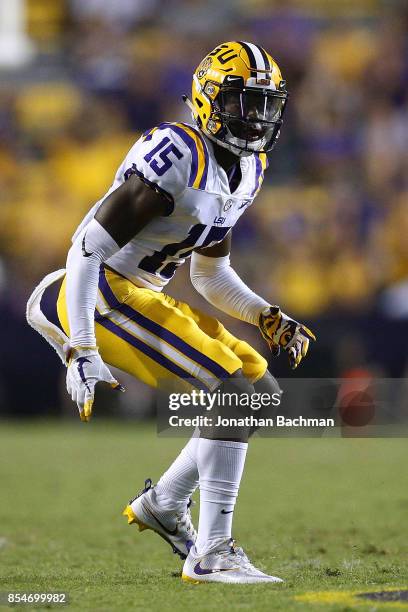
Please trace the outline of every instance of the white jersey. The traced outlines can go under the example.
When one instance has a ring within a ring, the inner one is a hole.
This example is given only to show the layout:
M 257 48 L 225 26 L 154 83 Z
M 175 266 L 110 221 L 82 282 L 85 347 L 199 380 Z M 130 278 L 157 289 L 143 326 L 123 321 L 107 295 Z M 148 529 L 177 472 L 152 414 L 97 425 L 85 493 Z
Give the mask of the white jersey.
M 160 291 L 173 276 L 178 266 L 184 263 L 195 248 L 211 246 L 222 241 L 244 212 L 252 203 L 261 186 L 267 162 L 265 153 L 240 158 L 241 180 L 232 194 L 226 172 L 220 167 L 215 158 L 211 141 L 193 126 L 185 123 L 164 123 L 144 134 L 130 150 L 117 172 L 112 186 L 104 197 L 94 205 L 81 223 L 74 236 L 73 241 L 92 219 L 104 199 L 134 174 L 147 184 L 164 195 L 168 202 L 167 216 L 157 217 L 105 263 L 137 285 Z

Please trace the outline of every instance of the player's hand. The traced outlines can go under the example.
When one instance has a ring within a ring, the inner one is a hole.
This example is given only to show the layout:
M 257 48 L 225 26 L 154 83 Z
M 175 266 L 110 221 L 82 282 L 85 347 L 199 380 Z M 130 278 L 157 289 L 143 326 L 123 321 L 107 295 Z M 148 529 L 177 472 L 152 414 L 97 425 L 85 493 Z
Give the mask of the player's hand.
M 66 382 L 67 390 L 73 401 L 77 403 L 81 420 L 84 421 L 89 421 L 91 417 L 95 391 L 95 385 L 99 382 L 107 382 L 114 390 L 124 391 L 123 387 L 113 376 L 108 368 L 103 361 L 96 347 L 94 348 L 72 348 L 66 345 L 64 349 L 67 361 L 67 371 Z
M 295 369 L 306 355 L 309 347 L 309 340 L 316 340 L 315 335 L 305 326 L 290 318 L 281 311 L 279 307 L 274 305 L 267 308 L 262 311 L 259 318 L 259 328 L 263 337 L 267 342 L 274 356 L 279 355 L 281 348 L 287 351 L 292 369 Z

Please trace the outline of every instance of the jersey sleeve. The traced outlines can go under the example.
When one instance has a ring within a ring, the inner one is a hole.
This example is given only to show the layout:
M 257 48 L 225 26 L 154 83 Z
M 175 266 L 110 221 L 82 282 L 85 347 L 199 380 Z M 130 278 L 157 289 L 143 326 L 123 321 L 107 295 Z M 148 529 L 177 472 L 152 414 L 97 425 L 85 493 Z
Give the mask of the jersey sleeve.
M 176 200 L 180 197 L 187 187 L 193 186 L 197 182 L 199 150 L 203 148 L 199 138 L 193 128 L 184 124 L 170 124 L 163 124 L 148 131 L 139 139 L 129 152 L 122 167 L 124 181 L 134 173 L 150 187 L 165 197 L 168 202 L 167 214 L 169 215 L 173 212 Z

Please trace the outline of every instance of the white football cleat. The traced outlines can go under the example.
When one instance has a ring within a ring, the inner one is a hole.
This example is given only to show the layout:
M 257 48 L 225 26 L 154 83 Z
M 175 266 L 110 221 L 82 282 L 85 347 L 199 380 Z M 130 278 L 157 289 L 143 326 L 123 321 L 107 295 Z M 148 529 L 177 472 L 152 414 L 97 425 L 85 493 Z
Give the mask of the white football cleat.
M 155 532 L 171 545 L 174 553 L 179 555 L 182 560 L 186 559 L 190 549 L 196 541 L 197 535 L 192 522 L 190 510 L 191 500 L 182 511 L 178 512 L 163 510 L 157 502 L 155 492 L 150 478 L 145 481 L 145 487 L 139 495 L 130 501 L 124 510 L 122 514 L 128 518 L 128 524 L 137 524 L 140 532 L 146 529 L 150 529 Z
M 196 584 L 213 582 L 237 584 L 272 583 L 283 583 L 282 579 L 264 573 L 252 565 L 242 548 L 235 547 L 233 539 L 223 542 L 217 547 L 205 555 L 198 555 L 195 546 L 191 546 L 189 554 L 184 564 L 182 575 L 182 580 Z

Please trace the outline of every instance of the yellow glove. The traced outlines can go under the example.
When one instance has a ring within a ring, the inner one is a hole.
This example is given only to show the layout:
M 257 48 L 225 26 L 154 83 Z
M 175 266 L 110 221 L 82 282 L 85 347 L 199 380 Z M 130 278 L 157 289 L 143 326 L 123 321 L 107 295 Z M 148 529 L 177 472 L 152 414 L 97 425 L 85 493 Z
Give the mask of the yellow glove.
M 259 328 L 263 337 L 267 342 L 274 356 L 279 355 L 281 348 L 288 352 L 289 360 L 292 369 L 295 369 L 306 355 L 309 347 L 309 340 L 316 340 L 315 335 L 305 326 L 290 318 L 280 310 L 279 306 L 273 305 L 263 310 L 260 315 L 259 320 Z

